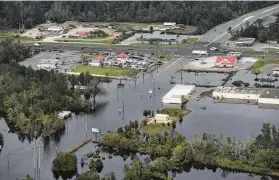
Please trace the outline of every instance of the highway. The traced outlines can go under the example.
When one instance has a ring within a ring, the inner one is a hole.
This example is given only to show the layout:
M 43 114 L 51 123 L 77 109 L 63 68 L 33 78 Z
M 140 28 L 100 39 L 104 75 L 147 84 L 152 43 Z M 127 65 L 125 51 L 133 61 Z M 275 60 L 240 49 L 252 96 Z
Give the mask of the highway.
M 245 26 L 246 22 L 252 23 L 258 19 L 266 17 L 271 15 L 277 12 L 279 12 L 279 4 L 272 6 L 255 11 L 252 12 L 244 15 L 235 19 L 220 25 L 206 33 L 206 34 L 197 41 L 202 42 L 208 43 L 205 45 L 208 46 L 212 44 L 213 43 L 220 43 L 225 40 L 229 39 L 230 35 L 227 30 L 228 30 L 229 27 L 231 27 L 233 31 L 238 30 Z

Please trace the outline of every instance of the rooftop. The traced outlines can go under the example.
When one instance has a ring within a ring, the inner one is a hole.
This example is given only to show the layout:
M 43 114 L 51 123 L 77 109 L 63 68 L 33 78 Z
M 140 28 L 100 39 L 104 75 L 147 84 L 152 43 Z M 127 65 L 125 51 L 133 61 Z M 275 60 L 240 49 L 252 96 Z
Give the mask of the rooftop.
M 246 88 L 242 87 L 227 87 L 219 86 L 213 91 L 217 92 L 226 93 L 231 93 L 246 94 L 261 94 L 264 90 L 262 89 L 248 88 L 244 87 Z
M 185 85 L 177 84 L 179 85 L 175 85 L 162 99 L 163 103 L 181 103 L 181 96 L 185 96 L 189 94 L 195 87 L 194 85 Z
M 275 99 L 273 98 L 278 99 L 279 99 L 279 89 L 265 89 L 267 90 L 262 90 L 264 91 L 260 94 L 260 98 L 270 98 Z

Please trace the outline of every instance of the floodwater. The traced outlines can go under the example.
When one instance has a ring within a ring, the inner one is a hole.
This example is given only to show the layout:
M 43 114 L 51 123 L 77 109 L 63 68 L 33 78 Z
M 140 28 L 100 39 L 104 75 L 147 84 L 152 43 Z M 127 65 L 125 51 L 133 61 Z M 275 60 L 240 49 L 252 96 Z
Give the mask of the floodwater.
M 46 146 L 42 148 L 41 157 L 41 180 L 53 180 L 51 169 L 52 162 L 55 157 L 57 147 L 59 151 L 65 151 L 77 145 L 87 137 L 92 137 L 91 128 L 99 128 L 103 131 L 110 130 L 114 130 L 126 124 L 131 120 L 139 120 L 143 118 L 142 112 L 146 109 L 156 110 L 161 108 L 160 98 L 173 86 L 167 82 L 171 74 L 159 74 L 155 79 L 155 85 L 150 75 L 146 74 L 144 82 L 141 73 L 139 76 L 136 87 L 134 82 L 126 82 L 122 97 L 122 89 L 116 90 L 117 84 L 120 81 L 115 81 L 110 84 L 103 84 L 107 87 L 109 94 L 108 96 L 99 100 L 101 106 L 95 114 L 84 114 L 74 115 L 67 120 L 67 129 L 59 142 L 52 141 Z M 190 139 L 205 132 L 220 135 L 236 137 L 236 139 L 245 139 L 254 137 L 260 132 L 263 122 L 270 122 L 279 128 L 279 123 L 277 119 L 279 111 L 275 110 L 260 109 L 256 106 L 250 105 L 228 104 L 214 104 L 210 98 L 203 98 L 199 101 L 193 100 L 187 104 L 188 108 L 192 110 L 192 113 L 185 117 L 183 123 L 177 125 L 177 130 Z M 7 180 L 19 178 L 23 175 L 30 174 L 32 177 L 34 173 L 33 162 L 33 141 L 29 144 L 26 140 L 23 142 L 19 141 L 16 134 L 8 133 L 8 128 L 4 120 L 0 120 L 0 127 L 5 139 L 5 144 L 0 156 L 0 169 L 1 179 Z M 208 170 L 197 170 L 193 169 L 190 172 L 186 172 L 176 175 L 176 179 L 206 179 L 211 180 L 222 179 L 223 172 L 219 169 L 215 172 Z M 128 159 L 124 162 L 121 157 L 115 157 L 109 160 L 106 155 L 102 175 L 109 172 L 113 171 L 118 179 L 123 178 L 123 165 L 132 161 Z M 94 145 L 91 143 L 80 149 L 76 154 L 79 160 L 87 153 L 94 150 Z M 251 178 L 248 174 L 240 173 L 234 174 L 230 173 L 224 178 L 230 180 L 237 179 L 241 179 L 245 180 Z M 197 88 L 197 91 L 203 91 L 209 89 L 201 88 Z M 253 179 L 260 179 L 260 176 L 254 176 Z M 206 107 L 205 111 L 200 107 Z M 123 109 L 120 115 L 119 109 Z M 152 89 L 152 94 L 148 93 Z M 78 172 L 82 172 L 81 167 Z M 88 128 L 86 131 L 86 122 Z M 123 101 L 124 103 L 124 111 L 123 108 Z M 141 92 L 143 95 L 141 99 Z

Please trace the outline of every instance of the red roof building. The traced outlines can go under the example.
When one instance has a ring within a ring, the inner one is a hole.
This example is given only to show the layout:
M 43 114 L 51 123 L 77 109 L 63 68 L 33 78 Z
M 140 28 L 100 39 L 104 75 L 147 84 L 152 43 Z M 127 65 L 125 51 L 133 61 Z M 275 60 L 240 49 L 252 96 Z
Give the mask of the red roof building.
M 104 56 L 101 55 L 97 55 L 95 58 L 95 60 L 100 61 L 104 60 Z
M 76 36 L 77 35 L 81 37 L 83 37 L 87 36 L 87 32 L 76 32 Z
M 128 55 L 123 53 L 121 54 L 116 54 L 116 57 L 119 58 L 128 58 Z
M 237 60 L 235 56 L 217 56 L 216 62 L 216 66 L 219 67 L 226 68 L 230 68 L 234 67 L 237 61 Z

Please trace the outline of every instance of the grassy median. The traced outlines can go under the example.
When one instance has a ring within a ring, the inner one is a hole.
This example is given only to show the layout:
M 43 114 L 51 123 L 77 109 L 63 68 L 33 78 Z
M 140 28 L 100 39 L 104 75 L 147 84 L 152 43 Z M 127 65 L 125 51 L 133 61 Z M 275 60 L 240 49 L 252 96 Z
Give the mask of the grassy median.
M 279 57 L 275 57 L 273 58 L 269 58 L 263 59 L 256 61 L 252 67 L 252 73 L 260 73 L 258 74 L 262 73 L 262 68 L 267 65 L 272 64 L 279 64 Z
M 78 67 L 72 70 L 72 72 L 84 73 L 89 72 L 89 74 L 103 75 L 110 76 L 133 76 L 137 74 L 140 71 L 135 69 L 121 68 L 111 67 L 107 67 L 91 66 L 79 65 Z

